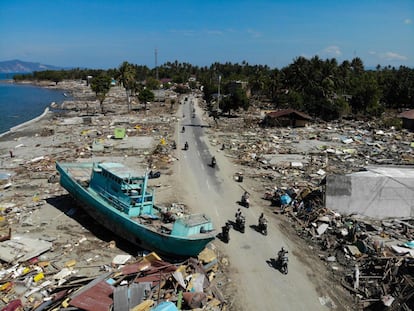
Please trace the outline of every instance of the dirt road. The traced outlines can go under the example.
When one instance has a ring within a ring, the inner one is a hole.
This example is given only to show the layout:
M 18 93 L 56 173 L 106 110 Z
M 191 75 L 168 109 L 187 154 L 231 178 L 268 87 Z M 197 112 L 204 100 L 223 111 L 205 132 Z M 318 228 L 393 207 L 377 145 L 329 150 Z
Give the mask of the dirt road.
M 230 230 L 230 241 L 227 245 L 217 238 L 214 243 L 228 258 L 230 265 L 229 278 L 227 286 L 237 286 L 237 292 L 233 301 L 229 301 L 232 310 L 330 310 L 327 306 L 322 305 L 315 287 L 306 275 L 311 274 L 311 269 L 303 265 L 295 256 L 295 247 L 279 230 L 275 220 L 269 218 L 268 236 L 264 236 L 249 226 L 257 224 L 258 216 L 266 209 L 258 198 L 253 197 L 251 207 L 241 209 L 246 217 L 246 230 L 244 234 L 234 230 Z M 185 126 L 185 132 L 177 131 L 176 139 L 180 148 L 187 140 L 190 147 L 188 151 L 177 148 L 177 156 L 180 160 L 176 163 L 175 174 L 178 178 L 183 195 L 183 201 L 197 210 L 208 214 L 213 220 L 218 232 L 227 220 L 234 220 L 234 215 L 239 205 L 237 204 L 243 192 L 243 188 L 248 188 L 248 184 L 235 182 L 233 176 L 237 169 L 229 160 L 223 151 L 217 150 L 210 145 L 205 133 L 207 129 L 203 126 L 202 111 L 198 106 L 196 97 L 190 97 L 181 106 L 178 113 L 185 116 L 177 126 L 178 130 Z M 282 245 L 289 251 L 289 275 L 284 275 L 269 263 L 275 256 Z M 217 158 L 217 168 L 212 168 L 209 164 L 212 154 Z M 191 116 L 194 108 L 195 116 Z

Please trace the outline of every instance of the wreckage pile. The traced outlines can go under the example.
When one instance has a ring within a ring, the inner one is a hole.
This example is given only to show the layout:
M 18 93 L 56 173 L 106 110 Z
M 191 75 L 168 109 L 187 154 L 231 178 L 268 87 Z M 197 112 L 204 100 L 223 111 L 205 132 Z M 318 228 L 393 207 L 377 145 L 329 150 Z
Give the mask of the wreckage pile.
M 159 310 L 192 310 L 198 308 L 205 310 L 225 310 L 225 301 L 215 277 L 218 270 L 218 261 L 214 252 L 210 249 L 205 249 L 197 259 L 192 258 L 180 263 L 173 263 L 162 260 L 156 253 L 150 253 L 140 258 L 134 259 L 129 255 L 118 255 L 114 257 L 110 265 L 104 265 L 100 267 L 100 275 L 89 277 L 80 275 L 75 259 L 66 263 L 65 267 L 58 269 L 50 262 L 40 261 L 38 256 L 0 271 L 1 310 L 17 310 L 24 305 L 24 310 L 110 310 L 132 310 L 136 311 Z
M 299 236 L 318 249 L 319 256 L 326 264 L 337 278 L 341 278 L 341 284 L 354 295 L 356 303 L 361 310 L 375 310 L 381 306 L 392 306 L 391 310 L 412 310 L 414 306 L 413 300 L 414 292 L 414 224 L 413 219 L 373 220 L 363 219 L 353 216 L 343 216 L 326 208 L 321 205 L 321 192 L 317 190 L 308 194 L 296 202 L 305 202 L 304 204 L 275 207 L 275 211 L 287 216 Z
M 405 165 L 414 163 L 414 134 L 405 130 L 381 129 L 373 122 L 346 121 L 334 123 L 311 124 L 304 128 L 263 128 L 259 127 L 261 119 L 258 112 L 254 118 L 251 114 L 244 116 L 249 122 L 240 122 L 240 118 L 221 118 L 215 126 L 219 132 L 211 133 L 210 141 L 214 144 L 221 147 L 234 162 L 241 165 L 240 172 L 247 179 L 253 180 L 252 189 L 263 199 L 270 201 L 268 213 L 274 212 L 290 222 L 297 234 L 316 249 L 319 256 L 331 270 L 333 275 L 354 297 L 357 308 L 361 310 L 382 310 L 385 306 L 392 310 L 414 310 L 414 218 L 377 220 L 355 215 L 342 215 L 325 207 L 325 179 L 328 174 L 345 174 L 364 170 L 364 166 L 386 164 Z

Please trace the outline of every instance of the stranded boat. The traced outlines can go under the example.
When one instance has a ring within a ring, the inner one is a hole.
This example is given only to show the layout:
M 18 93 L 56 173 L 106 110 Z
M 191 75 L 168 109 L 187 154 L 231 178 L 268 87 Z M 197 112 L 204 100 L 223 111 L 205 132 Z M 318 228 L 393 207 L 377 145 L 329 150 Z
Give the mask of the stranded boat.
M 56 162 L 56 168 L 60 175 L 60 184 L 82 205 L 86 212 L 104 226 L 116 234 L 141 247 L 165 255 L 175 257 L 188 257 L 198 255 L 205 247 L 211 241 L 216 237 L 211 220 L 204 214 L 187 215 L 175 219 L 171 214 L 154 205 L 154 191 L 147 189 L 148 179 L 148 173 L 134 171 L 119 163 L 62 163 Z

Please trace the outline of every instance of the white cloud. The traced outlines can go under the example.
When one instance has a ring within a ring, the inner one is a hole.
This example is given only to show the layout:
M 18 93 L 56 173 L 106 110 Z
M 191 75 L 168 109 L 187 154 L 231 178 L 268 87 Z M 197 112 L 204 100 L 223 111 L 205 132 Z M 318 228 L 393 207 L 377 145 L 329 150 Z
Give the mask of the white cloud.
M 412 24 L 412 20 L 408 18 L 404 20 L 404 24 Z
M 380 54 L 380 58 L 390 61 L 397 60 L 405 60 L 409 59 L 405 56 L 397 54 L 399 53 L 391 52 L 388 52 Z
M 375 55 L 378 53 L 375 51 L 369 51 L 368 53 L 371 55 Z
M 187 36 L 194 36 L 196 34 L 194 30 L 179 30 L 173 29 L 168 31 L 171 33 L 178 34 L 180 35 Z
M 262 37 L 262 33 L 255 31 L 251 29 L 248 29 L 247 32 L 250 36 L 251 34 L 251 37 L 256 38 Z
M 210 35 L 222 35 L 223 33 L 223 31 L 217 30 L 207 30 L 206 33 Z
M 334 46 L 329 46 L 322 51 L 323 54 L 330 56 L 340 56 L 342 53 L 339 47 L 332 45 Z

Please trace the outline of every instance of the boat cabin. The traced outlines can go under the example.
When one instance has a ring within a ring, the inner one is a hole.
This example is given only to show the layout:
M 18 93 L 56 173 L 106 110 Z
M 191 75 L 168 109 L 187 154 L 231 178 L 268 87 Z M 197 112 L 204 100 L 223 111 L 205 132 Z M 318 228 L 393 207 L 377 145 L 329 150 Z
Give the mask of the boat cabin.
M 195 214 L 191 215 L 188 215 L 180 218 L 175 221 L 171 234 L 172 235 L 186 237 L 206 233 L 214 230 L 211 220 L 207 216 L 203 214 Z
M 133 171 L 120 163 L 107 163 L 98 163 L 94 165 L 90 182 L 90 188 L 94 189 L 98 194 L 119 210 L 131 217 L 136 217 L 145 214 L 152 214 L 154 202 L 154 194 L 152 190 L 151 191 L 147 191 L 148 175 L 146 171 L 141 172 Z

